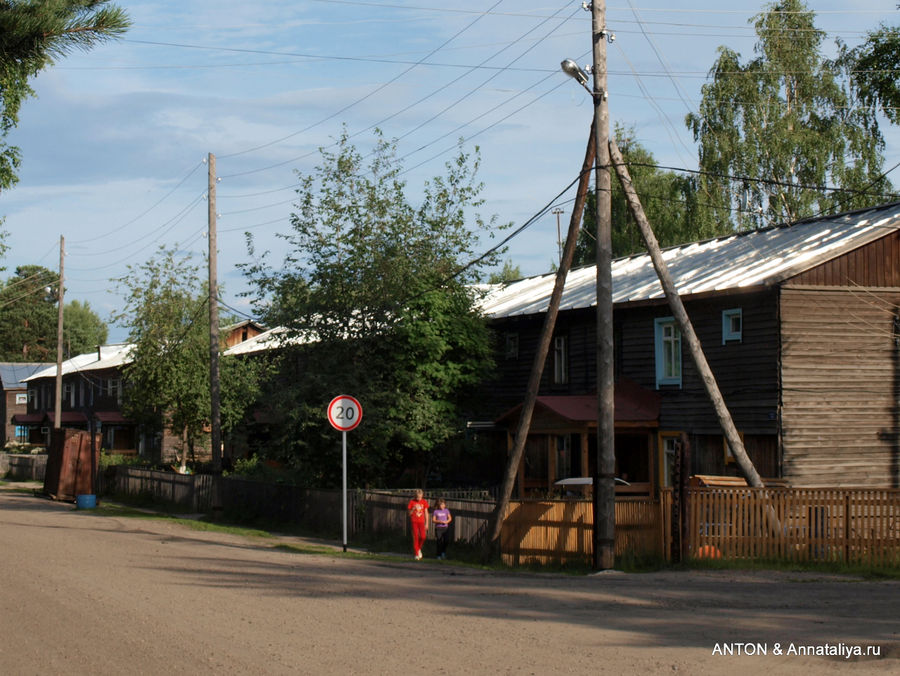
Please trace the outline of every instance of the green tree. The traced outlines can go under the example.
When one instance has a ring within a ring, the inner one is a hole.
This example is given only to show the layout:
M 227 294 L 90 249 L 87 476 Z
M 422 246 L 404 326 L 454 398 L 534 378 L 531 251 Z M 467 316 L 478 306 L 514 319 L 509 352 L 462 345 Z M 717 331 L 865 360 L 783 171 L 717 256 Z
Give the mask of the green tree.
M 646 214 L 661 245 L 668 246 L 711 237 L 719 234 L 704 204 L 699 200 L 695 178 L 658 168 L 653 154 L 637 141 L 635 128 L 616 124 L 614 136 L 625 160 Z M 612 254 L 614 258 L 644 251 L 644 244 L 627 204 L 624 192 L 617 178 L 613 176 L 611 184 L 611 224 Z M 582 226 L 576 246 L 574 265 L 593 263 L 596 259 L 596 195 L 589 191 L 585 205 Z
M 897 68 L 900 61 L 900 27 L 881 24 L 877 30 L 868 33 L 864 43 L 852 50 L 843 46 L 837 64 L 845 69 L 860 103 L 865 106 L 877 107 L 892 124 L 900 124 L 900 81 L 897 76 Z
M 418 206 L 408 200 L 394 146 L 378 135 L 367 165 L 344 133 L 333 152 L 323 149 L 321 163 L 312 174 L 301 175 L 291 232 L 283 234 L 287 252 L 280 267 L 271 267 L 266 256 L 244 270 L 258 288 L 259 308 L 267 323 L 286 327 L 285 340 L 304 345 L 285 349 L 282 380 L 272 404 L 288 425 L 281 452 L 313 483 L 337 484 L 341 466 L 335 459 L 336 433 L 328 427 L 324 414 L 329 399 L 340 393 L 357 396 L 366 416 L 353 435 L 352 474 L 357 483 L 373 483 L 394 480 L 403 467 L 418 466 L 421 475 L 432 465 L 442 444 L 459 431 L 463 399 L 491 366 L 491 346 L 486 325 L 474 306 L 470 283 L 478 280 L 479 268 L 496 264 L 496 256 L 464 269 L 463 262 L 475 259 L 480 234 L 495 226 L 473 213 L 479 206 L 481 185 L 474 180 L 478 160 L 461 151 L 443 175 L 426 183 Z
M 73 300 L 64 306 L 63 327 L 64 346 L 67 354 L 73 356 L 94 350 L 97 346 L 105 344 L 108 334 L 108 327 L 90 307 L 89 302 L 82 303 L 77 300 Z
M 6 143 L 5 138 L 17 124 L 20 107 L 23 101 L 34 93 L 28 82 L 42 70 L 75 49 L 88 50 L 98 44 L 122 35 L 131 23 L 124 11 L 105 0 L 1 0 L 0 5 L 0 192 L 15 184 L 21 157 L 19 149 Z
M 489 278 L 489 283 L 494 284 L 509 282 L 521 279 L 523 275 L 522 274 L 519 266 L 513 263 L 512 259 L 507 259 L 503 264 L 502 270 L 491 272 Z
M 0 290 L 0 361 L 55 361 L 57 345 L 58 315 L 58 274 L 41 266 L 27 265 L 18 267 L 15 275 L 6 281 Z M 92 350 L 105 342 L 107 335 L 107 326 L 88 304 L 74 300 L 64 305 L 63 338 L 64 354 L 66 358 Z
M 126 382 L 124 407 L 125 413 L 152 429 L 166 427 L 183 441 L 181 460 L 183 467 L 189 457 L 195 458 L 196 447 L 206 441 L 210 416 L 208 288 L 200 275 L 200 267 L 174 250 L 161 248 L 155 256 L 141 266 L 129 266 L 127 275 L 117 280 L 126 291 L 125 309 L 113 318 L 129 328 L 129 341 L 134 344 L 131 362 L 122 371 Z M 232 429 L 258 391 L 257 371 L 251 366 L 221 360 L 222 428 L 225 433 Z
M 26 265 L 17 267 L 14 275 L 5 282 L 0 290 L 0 361 L 38 362 L 55 360 L 58 313 L 57 307 L 58 273 L 36 265 Z
M 685 121 L 699 144 L 700 190 L 705 201 L 714 204 L 714 218 L 720 227 L 750 228 L 794 220 L 811 215 L 870 205 L 892 189 L 881 173 L 884 143 L 872 108 L 854 106 L 848 82 L 820 55 L 824 33 L 815 27 L 815 15 L 799 0 L 780 0 L 752 19 L 758 36 L 757 57 L 743 64 L 738 53 L 726 47 L 719 47 L 719 57 L 710 72 L 711 81 L 704 85 L 699 114 L 689 114 Z

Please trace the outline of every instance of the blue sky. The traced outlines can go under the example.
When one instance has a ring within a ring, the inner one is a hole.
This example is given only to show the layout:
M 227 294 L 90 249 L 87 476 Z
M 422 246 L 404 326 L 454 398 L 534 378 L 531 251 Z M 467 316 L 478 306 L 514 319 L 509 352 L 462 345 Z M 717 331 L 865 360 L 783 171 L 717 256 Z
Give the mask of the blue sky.
M 195 251 L 198 263 L 207 251 L 206 154 L 216 154 L 219 268 L 226 303 L 247 312 L 246 283 L 235 266 L 248 260 L 244 232 L 252 232 L 260 249 L 279 250 L 278 232 L 287 232 L 297 171 L 309 171 L 344 125 L 364 152 L 376 126 L 397 141 L 413 200 L 427 177 L 440 174 L 460 138 L 481 149 L 486 215 L 519 225 L 548 204 L 576 176 L 582 160 L 592 112 L 589 95 L 559 70 L 559 62 L 568 56 L 583 65 L 590 62 L 590 14 L 576 2 L 547 3 L 539 0 L 433 3 L 428 0 L 155 1 L 121 3 L 135 23 L 124 39 L 65 59 L 33 81 L 37 96 L 22 107 L 20 124 L 8 139 L 24 152 L 19 185 L 0 195 L 0 210 L 9 233 L 6 276 L 18 265 L 34 263 L 57 269 L 59 236 L 66 237 L 66 299 L 86 301 L 105 319 L 122 305 L 113 279 L 146 261 L 161 244 Z M 700 91 L 720 45 L 727 45 L 751 59 L 755 35 L 748 21 L 763 5 L 755 2 L 670 1 L 647 3 L 608 0 L 608 25 L 617 38 L 608 51 L 610 120 L 635 127 L 637 139 L 665 166 L 696 169 L 696 149 L 683 117 L 699 105 Z M 900 23 L 895 0 L 809 1 L 830 48 L 835 37 L 853 46 L 880 23 Z M 510 243 L 508 256 L 526 275 L 547 272 L 557 255 L 557 218 L 549 212 Z M 887 128 L 886 169 L 900 161 L 900 132 Z M 572 193 L 559 201 L 564 229 Z M 110 341 L 124 340 L 125 331 L 112 325 Z M 900 169 L 890 177 L 900 185 Z

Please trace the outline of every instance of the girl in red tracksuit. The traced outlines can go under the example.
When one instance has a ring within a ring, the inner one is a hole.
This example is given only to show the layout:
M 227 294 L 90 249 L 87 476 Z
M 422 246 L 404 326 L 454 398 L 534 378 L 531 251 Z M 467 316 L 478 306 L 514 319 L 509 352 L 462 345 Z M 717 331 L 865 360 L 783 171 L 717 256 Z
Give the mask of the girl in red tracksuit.
M 415 493 L 415 498 L 410 500 L 407 507 L 410 518 L 415 557 L 416 560 L 422 560 L 422 547 L 426 539 L 428 524 L 429 513 L 428 512 L 429 506 L 428 502 L 423 498 L 424 494 L 421 489 L 417 489 Z

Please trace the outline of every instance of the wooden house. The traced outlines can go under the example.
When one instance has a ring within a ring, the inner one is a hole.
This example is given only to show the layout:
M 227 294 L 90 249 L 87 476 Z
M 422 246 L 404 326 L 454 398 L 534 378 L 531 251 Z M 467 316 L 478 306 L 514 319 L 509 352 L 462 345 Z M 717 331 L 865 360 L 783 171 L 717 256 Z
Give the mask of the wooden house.
M 43 438 L 38 437 L 32 438 L 32 429 L 27 426 L 14 424 L 12 417 L 28 413 L 28 392 L 25 380 L 36 372 L 47 367 L 47 363 L 21 363 L 5 362 L 0 364 L 0 377 L 3 389 L 2 410 L 2 418 L 4 422 L 4 444 L 28 444 L 43 445 Z
M 134 420 L 126 416 L 122 409 L 124 389 L 127 385 L 124 373 L 131 360 L 131 344 L 116 344 L 97 347 L 96 351 L 76 356 L 62 362 L 62 385 L 61 426 L 91 431 L 100 436 L 100 449 L 112 453 L 131 455 L 137 454 L 158 462 L 172 462 L 180 451 L 181 440 L 167 429 L 160 434 L 146 431 Z M 57 366 L 45 365 L 25 380 L 27 387 L 27 410 L 13 415 L 10 422 L 24 430 L 33 443 L 46 445 L 55 420 L 55 401 Z M 221 329 L 223 345 L 238 346 L 246 335 L 249 342 L 262 334 L 262 327 L 254 322 L 242 322 Z M 209 456 L 209 449 L 205 448 L 204 456 Z
M 761 476 L 779 478 L 794 486 L 898 487 L 900 478 L 900 202 L 887 205 L 668 248 L 663 254 L 747 450 Z M 629 473 L 629 482 L 650 489 L 670 485 L 677 441 L 683 432 L 689 441 L 691 474 L 738 474 L 717 419 L 662 292 L 648 255 L 636 255 L 612 261 L 616 390 L 615 412 L 617 473 Z M 520 473 L 520 489 L 550 490 L 562 475 L 589 476 L 596 451 L 596 349 L 595 268 L 590 266 L 570 271 L 540 388 L 533 429 Z M 483 309 L 496 332 L 498 376 L 487 384 L 493 404 L 470 423 L 472 428 L 513 433 L 555 277 L 554 273 L 493 287 L 483 300 Z M 647 420 L 648 392 L 659 397 L 656 418 Z

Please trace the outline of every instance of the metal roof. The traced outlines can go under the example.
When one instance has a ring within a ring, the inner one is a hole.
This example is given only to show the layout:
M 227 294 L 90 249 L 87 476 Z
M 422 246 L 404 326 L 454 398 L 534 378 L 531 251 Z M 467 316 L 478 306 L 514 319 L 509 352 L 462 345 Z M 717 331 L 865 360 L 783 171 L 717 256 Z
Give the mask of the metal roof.
M 773 285 L 900 229 L 900 202 L 878 207 L 737 234 L 664 249 L 663 255 L 678 291 L 682 296 L 710 292 Z M 482 311 L 489 317 L 495 318 L 543 313 L 547 310 L 556 277 L 556 272 L 492 287 L 481 302 Z M 665 298 L 648 253 L 613 260 L 612 266 L 613 303 L 623 303 Z M 596 294 L 596 273 L 593 265 L 574 269 L 569 272 L 559 310 L 594 307 Z
M 130 353 L 133 348 L 133 344 L 115 344 L 101 346 L 95 351 L 79 355 L 62 362 L 62 371 L 63 375 L 77 372 L 94 371 L 123 366 L 131 361 Z M 35 373 L 24 380 L 29 381 L 41 378 L 55 377 L 57 369 L 55 364 Z
M 4 390 L 19 389 L 25 389 L 24 381 L 36 372 L 47 367 L 49 363 L 20 363 L 4 362 L 0 364 L 0 379 L 2 379 L 2 386 Z

